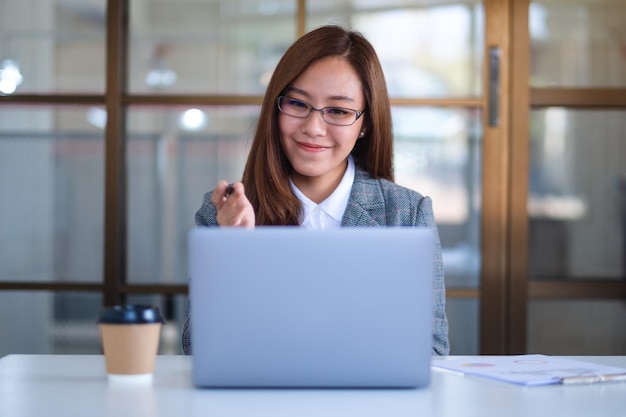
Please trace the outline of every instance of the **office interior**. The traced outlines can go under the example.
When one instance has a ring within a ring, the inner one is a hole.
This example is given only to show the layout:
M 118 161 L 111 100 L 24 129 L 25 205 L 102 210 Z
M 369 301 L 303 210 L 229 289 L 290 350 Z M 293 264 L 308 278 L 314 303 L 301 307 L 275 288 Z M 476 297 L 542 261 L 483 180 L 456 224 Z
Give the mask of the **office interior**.
M 160 306 L 167 320 L 161 335 L 160 354 L 179 354 L 187 291 L 186 238 L 203 195 L 221 179 L 239 180 L 265 88 L 279 57 L 298 36 L 322 24 L 340 24 L 363 32 L 376 48 L 384 68 L 392 106 L 396 181 L 431 197 L 442 243 L 452 355 L 539 353 L 565 355 L 625 355 L 626 347 L 626 3 L 621 0 L 99 0 L 0 0 L 0 357 L 14 353 L 101 353 L 96 320 L 102 306 L 120 303 L 148 303 Z

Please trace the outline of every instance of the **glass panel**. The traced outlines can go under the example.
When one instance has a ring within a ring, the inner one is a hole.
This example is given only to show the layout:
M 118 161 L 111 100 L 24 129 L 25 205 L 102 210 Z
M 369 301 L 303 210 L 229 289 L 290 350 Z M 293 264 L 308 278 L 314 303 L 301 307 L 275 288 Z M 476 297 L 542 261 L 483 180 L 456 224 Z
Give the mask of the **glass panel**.
M 195 2 L 185 2 L 183 8 L 178 0 L 133 0 L 130 4 L 130 71 L 129 88 L 132 93 L 158 92 L 195 93 L 262 94 L 269 80 L 269 76 L 283 53 L 296 37 L 295 18 L 296 1 L 291 0 L 255 1 L 210 0 Z
M 448 298 L 446 306 L 446 312 L 449 323 L 449 331 L 450 355 L 479 355 L 479 319 L 480 315 L 479 306 L 479 301 L 475 299 Z
M 201 204 L 204 193 L 212 190 L 219 180 L 240 181 L 259 110 L 258 106 L 231 106 L 227 107 L 208 107 L 193 109 L 172 107 L 163 109 L 132 108 L 129 112 L 128 170 L 129 182 L 128 205 L 128 282 L 187 282 L 186 248 L 187 232 L 194 224 L 194 217 Z
M 102 277 L 103 235 L 103 203 L 104 141 L 102 128 L 93 126 L 88 120 L 91 113 L 101 114 L 97 108 L 63 107 L 50 108 L 45 106 L 29 107 L 0 107 L 0 189 L 3 193 L 0 208 L 0 281 L 100 281 Z
M 0 292 L 0 328 L 3 334 L 0 338 L 0 357 L 10 354 L 100 354 L 101 352 L 97 321 L 102 303 L 101 295 L 93 293 L 81 293 L 37 291 L 16 291 L 14 292 Z
M 480 131 L 481 121 L 479 112 L 464 109 L 393 107 L 393 116 L 395 142 L 394 146 L 396 182 L 431 197 L 442 243 L 444 266 L 447 286 L 462 287 L 478 287 L 480 272 L 481 160 L 482 135 Z
M 0 339 L 0 357 L 10 354 L 102 354 L 97 322 L 102 304 L 102 295 L 94 293 L 51 292 L 45 291 L 16 291 L 14 292 L 0 292 L 0 327 L 3 335 Z M 181 335 L 184 320 L 186 295 L 165 296 L 157 295 L 132 295 L 127 298 L 128 303 L 158 305 L 165 319 L 165 323 L 162 329 L 158 354 L 182 354 Z
M 414 1 L 401 1 L 379 2 L 368 0 L 325 0 L 307 2 L 307 30 L 326 24 L 342 24 L 362 32 L 373 45 L 378 54 L 385 73 L 390 97 L 445 97 L 478 96 L 482 93 L 481 76 L 484 32 L 484 22 L 482 2 L 473 0 L 450 2 Z
M 105 34 L 106 12 L 104 0 L 86 2 L 55 0 L 34 0 L 26 1 L 0 0 L 0 94 L 55 92 L 79 92 L 90 91 L 103 92 L 105 83 Z
M 618 300 L 558 300 L 535 300 L 529 302 L 528 315 L 528 326 L 527 351 L 555 355 L 623 355 L 626 351 L 626 339 L 624 331 L 626 327 L 626 301 Z
M 529 215 L 529 274 L 537 279 L 542 277 L 617 279 L 623 279 L 626 274 L 626 143 L 623 133 L 626 129 L 626 111 L 599 111 L 569 110 L 562 108 L 550 108 L 531 112 L 530 170 L 528 211 Z
M 532 2 L 530 6 L 529 25 L 532 47 L 531 84 L 536 87 L 626 87 L 626 2 L 619 0 L 596 1 L 582 0 L 543 0 Z

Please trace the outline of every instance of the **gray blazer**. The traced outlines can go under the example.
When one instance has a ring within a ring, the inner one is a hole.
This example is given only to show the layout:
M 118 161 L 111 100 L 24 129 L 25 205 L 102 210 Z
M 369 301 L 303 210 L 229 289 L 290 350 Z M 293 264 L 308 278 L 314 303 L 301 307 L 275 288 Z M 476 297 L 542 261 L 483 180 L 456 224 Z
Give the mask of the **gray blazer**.
M 372 179 L 368 173 L 357 167 L 353 185 L 347 208 L 342 221 L 342 227 L 418 226 L 431 228 L 435 231 L 436 243 L 434 262 L 433 293 L 433 338 L 432 351 L 434 355 L 445 355 L 449 354 L 448 325 L 445 309 L 445 289 L 441 247 L 433 214 L 431 201 L 429 197 L 425 197 L 414 191 L 386 180 Z M 211 192 L 204 194 L 203 204 L 194 217 L 198 226 L 217 226 L 217 210 L 211 202 Z M 182 342 L 185 354 L 191 354 L 191 331 L 190 302 L 188 298 L 186 319 L 184 324 Z

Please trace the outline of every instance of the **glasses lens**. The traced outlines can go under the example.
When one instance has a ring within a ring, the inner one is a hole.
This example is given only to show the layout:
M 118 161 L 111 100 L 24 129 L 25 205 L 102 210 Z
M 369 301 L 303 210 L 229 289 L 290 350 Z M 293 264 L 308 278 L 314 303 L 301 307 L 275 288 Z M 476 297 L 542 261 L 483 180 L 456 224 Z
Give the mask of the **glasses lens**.
M 300 100 L 295 99 L 287 97 L 281 96 L 279 99 L 279 109 L 283 112 L 289 115 L 297 117 L 306 117 L 310 112 L 310 106 L 306 103 Z
M 338 107 L 326 107 L 323 112 L 324 120 L 329 123 L 339 125 L 349 125 L 353 123 L 356 119 L 356 111 L 349 109 L 342 108 Z

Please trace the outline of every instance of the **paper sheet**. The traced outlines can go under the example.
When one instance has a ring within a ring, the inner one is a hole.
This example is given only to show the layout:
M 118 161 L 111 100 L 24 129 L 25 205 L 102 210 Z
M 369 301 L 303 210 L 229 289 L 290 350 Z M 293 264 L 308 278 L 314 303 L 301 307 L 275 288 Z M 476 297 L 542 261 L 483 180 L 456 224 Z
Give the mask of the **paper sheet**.
M 480 356 L 446 360 L 432 360 L 432 367 L 451 371 L 467 375 L 474 375 L 528 386 L 567 383 L 590 383 L 608 381 L 626 381 L 626 369 L 622 368 L 602 365 L 570 359 L 559 358 L 545 355 L 531 354 L 533 355 L 501 356 Z

